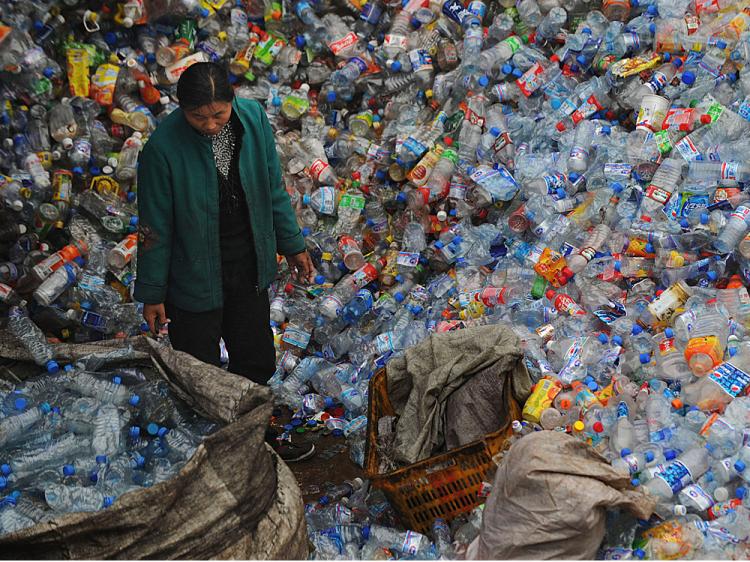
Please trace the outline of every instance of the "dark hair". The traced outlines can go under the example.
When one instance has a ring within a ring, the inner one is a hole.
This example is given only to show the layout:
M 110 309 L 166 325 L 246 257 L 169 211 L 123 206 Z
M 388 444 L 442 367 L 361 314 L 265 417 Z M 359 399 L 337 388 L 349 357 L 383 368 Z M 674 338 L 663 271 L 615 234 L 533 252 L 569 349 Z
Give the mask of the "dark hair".
M 194 63 L 183 72 L 178 81 L 176 93 L 180 107 L 185 110 L 190 110 L 216 102 L 232 102 L 234 98 L 234 93 L 230 83 L 227 70 L 217 63 L 209 62 Z

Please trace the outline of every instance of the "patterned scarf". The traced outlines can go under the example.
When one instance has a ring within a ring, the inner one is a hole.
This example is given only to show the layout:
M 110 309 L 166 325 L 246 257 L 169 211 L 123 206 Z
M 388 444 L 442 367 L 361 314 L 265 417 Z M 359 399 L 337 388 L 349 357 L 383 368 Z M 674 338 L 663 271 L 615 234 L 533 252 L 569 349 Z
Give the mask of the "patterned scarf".
M 213 154 L 216 166 L 218 171 L 225 180 L 229 178 L 231 162 L 234 156 L 236 145 L 236 139 L 235 132 L 231 118 L 217 134 L 212 136 L 206 135 L 211 141 Z

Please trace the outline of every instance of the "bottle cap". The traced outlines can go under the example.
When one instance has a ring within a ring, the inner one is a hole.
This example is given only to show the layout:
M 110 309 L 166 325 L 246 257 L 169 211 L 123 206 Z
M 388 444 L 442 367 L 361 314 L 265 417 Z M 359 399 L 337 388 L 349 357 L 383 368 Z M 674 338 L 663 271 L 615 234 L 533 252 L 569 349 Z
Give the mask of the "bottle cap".
M 621 458 L 623 458 L 632 454 L 632 450 L 629 448 L 623 448 L 622 450 L 621 448 L 620 454 Z

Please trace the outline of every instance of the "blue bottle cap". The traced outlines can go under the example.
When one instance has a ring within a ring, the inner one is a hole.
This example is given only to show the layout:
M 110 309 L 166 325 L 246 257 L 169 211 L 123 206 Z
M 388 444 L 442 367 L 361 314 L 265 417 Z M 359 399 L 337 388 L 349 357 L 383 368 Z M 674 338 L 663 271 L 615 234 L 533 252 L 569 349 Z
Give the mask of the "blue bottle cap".
M 747 495 L 747 490 L 744 486 L 740 486 L 735 490 L 735 494 L 736 498 L 741 500 L 745 498 Z
M 129 220 L 129 225 L 132 226 L 137 226 L 139 221 L 138 216 L 132 215 Z
M 50 373 L 54 373 L 58 372 L 60 368 L 58 363 L 54 360 L 50 360 L 45 364 L 46 370 Z
M 592 381 L 587 384 L 587 387 L 593 392 L 597 391 L 599 388 L 598 384 L 594 381 Z
M 4 490 L 8 485 L 8 479 L 5 477 L 4 476 L 0 476 L 0 490 Z
M 395 293 L 394 298 L 397 303 L 399 303 L 403 302 L 405 297 L 403 293 L 399 291 L 400 292 Z
M 146 430 L 148 434 L 153 436 L 157 435 L 159 428 L 158 424 L 154 423 L 155 422 L 151 422 L 147 424 Z
M 676 458 L 678 453 L 674 450 L 672 449 L 668 449 L 664 451 L 664 455 L 666 460 L 670 461 Z
M 674 337 L 674 333 L 673 329 L 668 327 L 664 331 L 665 336 L 668 338 L 672 338 Z
M 523 76 L 523 72 L 519 69 L 518 68 L 514 68 L 512 74 L 514 77 L 519 78 Z
M 550 103 L 551 106 L 553 110 L 556 110 L 560 108 L 562 104 L 561 100 L 558 98 L 553 98 Z
M 279 79 L 278 75 L 276 73 L 272 72 L 268 74 L 268 80 L 273 84 L 274 84 L 278 83 Z
M 305 45 L 306 44 L 306 40 L 303 35 L 297 35 L 295 38 L 295 44 L 298 49 L 302 49 Z
M 44 402 L 39 405 L 39 409 L 43 412 L 42 413 L 46 414 L 51 413 L 52 409 L 51 405 L 47 402 Z M 59 409 L 58 412 L 59 414 Z
M 573 183 L 577 182 L 580 178 L 582 176 L 576 172 L 571 172 L 568 177 L 571 183 Z
M 680 226 L 685 229 L 689 228 L 690 224 L 688 220 L 686 218 L 682 218 L 680 221 Z
M 322 284 L 325 282 L 325 278 L 323 275 L 319 274 L 317 275 L 316 275 L 314 280 L 316 284 Z
M 632 450 L 629 448 L 622 448 L 620 452 L 620 456 L 623 458 L 632 454 Z
M 402 66 L 401 62 L 397 60 L 392 63 L 390 69 L 393 72 L 399 72 L 402 68 Z
M 325 397 L 324 403 L 326 408 L 331 408 L 335 405 L 335 401 L 330 397 Z
M 558 199 L 563 199 L 567 197 L 567 193 L 564 188 L 560 187 L 562 188 L 557 188 L 556 193 Z
M 169 431 L 169 429 L 165 427 L 160 427 L 157 433 L 157 436 L 160 437 L 164 437 Z
M 49 79 L 53 77 L 55 72 L 53 68 L 49 67 L 45 67 L 43 71 L 43 75 L 47 78 Z
M 645 452 L 644 456 L 647 462 L 651 462 L 655 459 L 655 455 L 653 451 L 649 450 Z
M 103 505 L 105 508 L 109 507 L 114 503 L 115 499 L 113 496 L 105 496 L 104 499 Z
M 683 64 L 682 60 L 680 58 L 676 58 L 671 61 L 674 66 L 679 69 Z
M 134 202 L 137 196 L 137 194 L 136 193 L 131 191 L 127 193 L 127 201 L 131 203 Z
M 694 84 L 695 80 L 695 74 L 691 71 L 687 71 L 683 72 L 682 76 L 682 80 L 686 85 L 690 85 Z
M 623 341 L 621 337 L 622 336 L 616 335 L 612 337 L 612 343 L 617 346 L 621 346 L 623 345 Z
M 74 475 L 76 471 L 74 466 L 70 464 L 65 464 L 67 465 L 64 465 L 62 470 L 64 475 L 67 476 L 72 476 Z
M 716 42 L 716 46 L 720 49 L 726 49 L 727 45 L 727 44 L 723 39 L 722 41 L 721 39 Z
M 328 103 L 332 103 L 336 101 L 337 97 L 337 93 L 334 91 L 329 91 L 327 94 L 326 98 L 328 102 Z
M 654 253 L 655 249 L 653 245 L 654 244 L 648 243 L 645 245 L 645 249 L 647 253 Z
M 27 400 L 25 398 L 19 397 L 14 400 L 14 409 L 18 411 L 22 411 L 26 409 L 27 404 Z
M 504 74 L 508 74 L 512 73 L 513 69 L 513 68 L 510 64 L 506 63 L 502 65 L 501 69 Z
M 501 131 L 498 127 L 492 127 L 489 132 L 490 132 L 491 135 L 496 137 L 500 135 Z
M 643 328 L 638 324 L 634 324 L 632 329 L 631 332 L 632 335 L 638 335 L 642 333 L 643 332 Z
M 129 435 L 132 439 L 136 439 L 140 437 L 140 427 L 138 426 L 131 426 L 129 429 Z
M 311 230 L 309 227 L 305 227 L 301 230 L 301 234 L 305 237 L 309 236 L 311 234 Z
M 489 79 L 486 75 L 482 75 L 478 80 L 479 85 L 482 87 L 486 87 L 489 83 Z
M 97 455 L 95 458 L 96 463 L 99 464 L 106 464 L 108 463 L 108 459 L 107 455 Z
M 129 404 L 132 406 L 136 406 L 140 403 L 141 399 L 139 395 L 135 394 L 129 398 Z
M 637 558 L 642 560 L 644 559 L 646 555 L 645 553 L 646 552 L 639 548 L 634 550 L 633 551 L 633 555 Z
M 637 487 L 640 485 L 640 481 L 639 479 L 634 477 L 634 478 L 631 479 L 631 485 L 635 487 Z
M 651 359 L 651 357 L 649 353 L 642 353 L 639 355 L 639 359 L 641 363 L 642 364 L 646 364 L 650 363 Z
M 598 338 L 599 342 L 603 344 L 607 344 L 609 340 L 609 339 L 606 334 L 602 333 L 601 332 L 598 336 Z
M 734 469 L 738 472 L 743 473 L 746 468 L 746 464 L 741 460 L 737 460 L 734 464 Z

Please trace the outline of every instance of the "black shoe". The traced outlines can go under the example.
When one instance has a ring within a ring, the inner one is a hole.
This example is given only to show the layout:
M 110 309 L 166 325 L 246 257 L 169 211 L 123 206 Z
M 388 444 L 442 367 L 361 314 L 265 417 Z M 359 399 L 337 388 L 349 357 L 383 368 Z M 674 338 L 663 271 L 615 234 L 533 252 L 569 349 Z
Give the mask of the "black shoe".
M 287 463 L 302 461 L 311 457 L 315 454 L 315 447 L 313 443 L 307 443 L 295 444 L 289 441 L 283 441 L 274 447 L 275 452 Z

